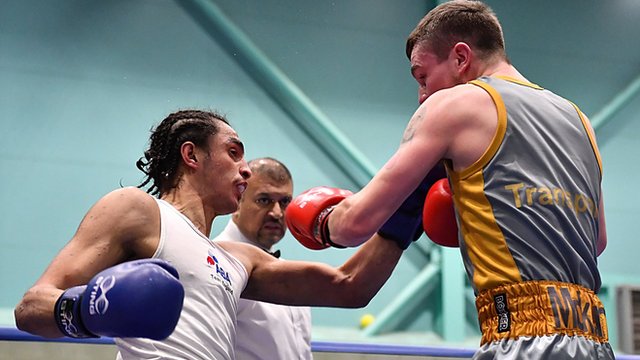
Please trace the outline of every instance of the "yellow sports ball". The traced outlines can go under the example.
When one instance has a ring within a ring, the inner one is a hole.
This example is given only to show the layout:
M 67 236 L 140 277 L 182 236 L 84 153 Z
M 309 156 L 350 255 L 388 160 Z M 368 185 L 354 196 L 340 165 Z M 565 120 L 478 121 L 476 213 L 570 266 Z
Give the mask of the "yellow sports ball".
M 364 314 L 360 319 L 360 328 L 363 329 L 367 327 L 372 324 L 375 320 L 375 317 L 371 314 Z

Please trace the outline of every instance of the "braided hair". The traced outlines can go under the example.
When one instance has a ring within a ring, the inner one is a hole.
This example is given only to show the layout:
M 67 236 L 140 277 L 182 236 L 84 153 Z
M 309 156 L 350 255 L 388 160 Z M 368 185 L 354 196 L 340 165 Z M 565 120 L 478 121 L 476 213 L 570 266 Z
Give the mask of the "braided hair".
M 219 127 L 219 121 L 229 124 L 223 115 L 211 111 L 189 110 L 182 110 L 169 115 L 157 126 L 151 132 L 149 147 L 141 158 L 136 163 L 136 167 L 145 174 L 145 178 L 138 188 L 142 188 L 151 184 L 147 190 L 148 194 L 159 196 L 174 188 L 177 184 L 179 179 L 178 168 L 181 160 L 180 149 L 183 143 L 189 141 L 200 147 L 207 149 L 209 136 L 217 134 Z

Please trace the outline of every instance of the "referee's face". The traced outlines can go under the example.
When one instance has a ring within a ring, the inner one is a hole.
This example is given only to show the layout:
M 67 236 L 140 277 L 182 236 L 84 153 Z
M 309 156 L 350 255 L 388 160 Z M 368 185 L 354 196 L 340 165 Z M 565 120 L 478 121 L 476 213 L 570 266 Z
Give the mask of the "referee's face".
M 244 236 L 253 242 L 265 249 L 269 249 L 283 237 L 286 230 L 286 226 L 284 222 L 285 211 L 292 198 L 293 185 L 291 181 L 277 182 L 263 174 L 255 173 L 248 181 L 248 186 L 240 202 L 238 210 L 234 215 L 234 221 Z

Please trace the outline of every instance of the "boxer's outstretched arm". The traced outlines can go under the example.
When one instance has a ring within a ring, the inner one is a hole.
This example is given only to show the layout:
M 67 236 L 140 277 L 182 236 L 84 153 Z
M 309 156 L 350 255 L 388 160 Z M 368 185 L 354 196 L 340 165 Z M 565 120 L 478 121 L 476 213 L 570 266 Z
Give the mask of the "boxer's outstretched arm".
M 389 278 L 403 251 L 394 241 L 385 239 L 376 234 L 342 265 L 336 268 L 326 264 L 311 262 L 279 260 L 253 247 L 242 244 L 225 242 L 221 244 L 242 261 L 250 273 L 249 281 L 242 296 L 246 298 L 283 304 L 296 305 L 343 307 L 364 307 L 371 300 Z
M 367 240 L 389 217 L 418 185 L 428 172 L 442 159 L 452 160 L 454 166 L 467 166 L 478 159 L 490 142 L 497 123 L 497 116 L 493 102 L 488 94 L 472 85 L 462 85 L 454 88 L 442 90 L 429 97 L 417 110 L 407 126 L 401 143 L 396 152 L 365 187 L 336 206 L 327 222 L 332 241 L 337 244 L 347 246 L 357 246 Z M 459 106 L 462 102 L 467 106 Z

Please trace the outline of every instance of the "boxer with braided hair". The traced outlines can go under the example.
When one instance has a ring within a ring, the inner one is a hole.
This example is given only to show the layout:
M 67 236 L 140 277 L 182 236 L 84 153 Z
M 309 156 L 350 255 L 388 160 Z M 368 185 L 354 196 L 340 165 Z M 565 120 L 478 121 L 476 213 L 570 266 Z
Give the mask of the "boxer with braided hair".
M 399 242 L 409 243 L 412 239 L 400 239 L 406 231 L 398 226 L 389 226 L 386 233 L 392 240 L 377 235 L 338 268 L 319 263 L 279 260 L 256 246 L 238 242 L 209 240 L 212 224 L 215 217 L 236 211 L 252 172 L 244 158 L 244 146 L 236 132 L 220 114 L 187 109 L 171 114 L 152 131 L 149 148 L 137 164 L 147 177 L 140 186 L 150 185 L 149 194 L 137 187 L 119 188 L 101 198 L 85 215 L 74 236 L 60 252 L 15 308 L 17 328 L 47 337 L 67 336 L 74 337 L 112 336 L 118 347 L 118 359 L 154 359 L 163 358 L 233 360 L 239 298 L 284 304 L 347 307 L 364 307 L 387 280 L 402 254 Z M 411 238 L 418 228 L 420 211 L 413 213 Z

